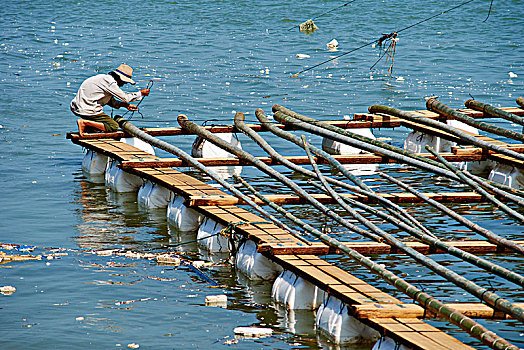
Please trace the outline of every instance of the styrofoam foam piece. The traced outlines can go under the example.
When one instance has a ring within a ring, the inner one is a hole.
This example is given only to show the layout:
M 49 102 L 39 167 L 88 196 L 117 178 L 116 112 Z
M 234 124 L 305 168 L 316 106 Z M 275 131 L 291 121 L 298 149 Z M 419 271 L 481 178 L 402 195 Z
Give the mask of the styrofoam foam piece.
M 327 294 L 324 291 L 290 271 L 283 271 L 273 283 L 272 294 L 273 299 L 278 303 L 284 304 L 287 308 L 292 310 L 301 309 L 316 310 L 322 303 Z
M 155 155 L 155 152 L 153 147 L 149 144 L 142 140 L 141 139 L 132 137 L 133 138 L 121 138 L 120 141 L 121 142 L 128 144 L 150 154 Z
M 225 228 L 225 226 L 207 217 L 199 228 L 197 234 L 198 245 L 203 247 L 203 248 L 212 253 L 224 253 L 230 251 L 229 242 L 228 238 L 218 233 Z
M 204 216 L 193 209 L 189 208 L 184 205 L 184 198 L 180 196 L 176 196 L 169 204 L 167 210 L 167 217 L 170 222 L 174 225 L 176 229 L 180 231 L 185 232 L 197 231 L 204 219 Z
M 92 150 L 88 150 L 84 156 L 82 163 L 82 168 L 85 173 L 91 175 L 103 175 L 106 170 L 108 160 L 107 156 Z
M 282 270 L 281 266 L 273 262 L 257 251 L 257 244 L 250 240 L 247 240 L 239 247 L 236 256 L 235 262 L 237 269 L 251 279 L 268 280 L 272 280 L 279 275 Z
M 326 152 L 330 154 L 337 155 L 349 155 L 354 154 L 367 153 L 366 152 L 358 148 L 353 147 L 343 143 L 324 137 L 322 144 L 322 149 Z M 372 132 L 370 128 L 361 128 L 359 129 L 351 129 L 350 132 L 360 135 L 365 136 L 374 140 L 376 139 Z
M 266 337 L 272 335 L 273 331 L 271 328 L 248 327 L 247 327 L 236 327 L 234 330 L 235 335 L 237 335 L 246 338 L 257 338 Z
M 207 306 L 218 307 L 227 308 L 227 296 L 224 294 L 220 295 L 209 295 L 205 297 L 205 305 Z
M 234 155 L 204 139 L 197 137 L 193 144 L 192 149 L 191 155 L 194 157 L 203 158 L 210 158 L 235 157 Z M 235 137 L 233 133 L 216 133 L 215 136 L 227 142 L 232 145 L 241 149 L 241 144 L 239 140 Z
M 115 192 L 136 192 L 144 184 L 144 180 L 138 176 L 128 173 L 117 167 L 119 161 L 112 159 L 110 159 L 107 164 L 107 168 L 105 174 L 105 185 L 111 190 Z
M 524 175 L 521 169 L 509 165 L 503 164 L 499 164 L 494 168 L 492 169 L 488 177 L 488 179 L 494 182 L 502 184 L 518 190 L 523 189 L 524 187 Z
M 166 208 L 172 200 L 174 196 L 173 192 L 162 186 L 154 183 L 150 181 L 146 181 L 139 189 L 137 198 L 138 204 L 148 208 Z
M 389 337 L 386 336 L 381 338 L 374 344 L 372 350 L 408 350 L 408 348 L 401 344 L 396 342 L 395 340 Z
M 353 344 L 370 343 L 377 341 L 381 336 L 378 332 L 348 314 L 347 306 L 339 299 L 330 295 L 319 308 L 317 313 L 315 322 L 317 329 L 324 333 L 336 343 L 349 343 Z

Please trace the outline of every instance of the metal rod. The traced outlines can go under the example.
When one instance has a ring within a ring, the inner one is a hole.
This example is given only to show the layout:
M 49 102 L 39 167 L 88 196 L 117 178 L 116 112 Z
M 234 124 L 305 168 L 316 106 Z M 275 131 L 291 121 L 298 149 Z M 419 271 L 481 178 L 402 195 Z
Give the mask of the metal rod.
M 489 346 L 494 349 L 519 349 L 513 345 L 470 318 L 447 306 L 442 302 L 417 288 L 370 259 L 343 244 L 343 243 L 319 231 L 301 220 L 281 207 L 270 201 L 258 192 L 238 175 L 232 175 L 239 181 L 258 198 L 291 221 L 311 234 L 327 245 L 336 249 L 353 259 L 357 262 L 382 278 L 387 282 L 413 299 L 426 309 L 430 310 L 440 316 L 463 329 L 469 334 L 478 339 L 484 344 Z
M 411 226 L 415 226 L 428 234 L 432 235 L 432 233 L 400 206 L 383 197 L 379 196 L 363 182 L 364 187 L 355 187 L 338 180 L 328 177 L 327 181 L 335 185 L 360 194 L 368 196 L 376 200 L 383 205 L 385 209 L 400 220 Z M 260 137 L 254 132 L 249 132 L 248 136 L 252 137 L 256 137 L 256 142 L 275 159 L 291 169 L 311 177 L 316 178 L 316 174 L 309 170 L 301 167 L 288 161 L 272 148 Z M 267 119 L 262 109 L 256 109 L 255 115 L 264 127 L 277 136 L 292 142 L 303 149 L 304 147 L 302 140 L 298 137 L 277 127 Z M 324 151 L 310 144 L 311 151 L 317 156 L 326 159 L 328 163 L 334 167 L 349 179 L 358 185 L 360 183 L 354 181 L 353 178 L 360 179 L 349 172 L 346 168 L 330 155 Z M 244 129 L 247 130 L 248 126 L 244 124 Z M 240 127 L 240 120 L 237 121 Z
M 403 153 L 396 152 L 361 141 L 349 135 L 354 133 L 343 134 L 336 132 L 305 122 L 278 111 L 274 113 L 275 119 L 284 124 L 291 124 L 294 126 L 311 133 L 332 139 L 369 152 L 381 154 L 396 160 L 401 163 L 404 163 L 436 174 L 455 179 L 456 177 L 454 174 L 447 170 L 427 163 L 424 157 L 424 161 L 414 158 L 413 155 L 408 152 L 403 151 Z M 411 154 L 408 156 L 405 154 Z
M 523 118 L 511 113 L 509 113 L 500 109 L 487 104 L 482 103 L 473 99 L 469 99 L 465 102 L 465 106 L 471 109 L 483 112 L 484 114 L 489 116 L 494 117 L 505 119 L 524 126 L 524 118 Z
M 380 237 L 357 226 L 342 218 L 332 210 L 318 201 L 294 182 L 250 154 L 226 142 L 194 123 L 188 120 L 187 116 L 183 115 L 178 115 L 178 122 L 181 127 L 195 134 L 200 136 L 230 153 L 245 161 L 252 163 L 256 167 L 268 175 L 287 185 L 298 195 L 309 202 L 315 207 L 320 210 L 325 214 L 350 230 L 379 242 L 383 241 Z
M 370 113 L 381 113 L 391 115 L 403 119 L 439 129 L 458 137 L 467 142 L 482 148 L 487 149 L 524 161 L 524 155 L 503 147 L 495 145 L 489 142 L 483 141 L 476 137 L 457 129 L 435 120 L 423 117 L 391 107 L 380 105 L 371 105 L 368 109 Z
M 460 223 L 485 237 L 491 242 L 497 245 L 503 246 L 524 255 L 524 247 L 512 241 L 499 236 L 492 232 L 474 223 L 458 214 L 440 203 L 428 197 L 405 183 L 386 174 L 380 173 L 381 176 L 396 184 L 406 190 L 412 193 L 423 200 L 427 203 L 436 208 Z M 523 286 L 524 277 L 517 275 L 512 277 L 514 282 Z M 504 277 L 508 270 L 504 269 L 502 276 Z
M 152 136 L 139 129 L 128 121 L 121 117 L 116 117 L 115 119 L 123 130 L 129 134 L 142 140 L 158 148 L 173 154 L 177 156 L 201 172 L 206 174 L 237 197 L 245 202 L 278 226 L 294 235 L 299 239 L 304 240 L 299 234 L 298 232 L 290 228 L 257 204 L 250 198 L 245 195 L 233 186 L 224 180 L 212 170 L 204 166 L 188 154 L 175 146 Z
M 482 130 L 496 134 L 502 136 L 520 141 L 524 141 L 524 134 L 505 129 L 482 121 L 476 120 L 461 113 L 447 106 L 434 98 L 430 98 L 426 100 L 426 106 L 428 110 L 433 111 L 448 118 L 454 118 L 464 123 Z
M 464 183 L 470 186 L 500 209 L 519 221 L 524 222 L 524 216 L 521 214 L 510 208 L 506 205 L 490 194 L 475 182 L 471 180 L 449 162 L 446 160 L 430 147 L 426 144 L 425 148 L 436 157 L 440 161 L 451 171 L 455 173 L 460 179 Z

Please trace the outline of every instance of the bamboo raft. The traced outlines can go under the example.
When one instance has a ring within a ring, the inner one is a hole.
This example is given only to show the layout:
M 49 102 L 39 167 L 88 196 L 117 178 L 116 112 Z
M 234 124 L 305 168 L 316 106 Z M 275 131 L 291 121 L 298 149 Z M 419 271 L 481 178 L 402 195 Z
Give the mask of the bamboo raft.
M 431 318 L 442 318 L 471 325 L 468 332 L 490 347 L 500 349 L 513 349 L 517 348 L 467 318 L 483 318 L 496 319 L 517 318 L 522 323 L 524 303 L 508 302 L 508 308 L 499 296 L 493 303 L 489 298 L 491 292 L 480 289 L 480 303 L 439 304 L 435 299 L 420 291 L 404 292 L 417 303 L 405 303 L 322 258 L 329 254 L 348 254 L 352 256 L 376 254 L 441 254 L 453 249 L 472 254 L 523 252 L 524 241 L 511 241 L 487 236 L 487 240 L 445 241 L 440 245 L 431 244 L 432 234 L 414 226 L 406 229 L 419 232 L 424 239 L 395 244 L 379 229 L 369 237 L 381 236 L 377 241 L 332 242 L 324 233 L 309 229 L 320 241 L 310 242 L 296 232 L 240 206 L 251 205 L 269 206 L 312 203 L 305 196 L 298 194 L 276 194 L 242 197 L 234 193 L 222 191 L 183 172 L 178 169 L 194 165 L 192 160 L 179 155 L 171 158 L 161 158 L 118 140 L 131 135 L 141 138 L 140 133 L 158 137 L 208 133 L 212 135 L 242 131 L 242 116 L 237 114 L 235 125 L 209 126 L 197 129 L 183 116 L 178 116 L 181 127 L 136 129 L 128 122 L 120 120 L 123 132 L 91 134 L 81 137 L 76 133 L 70 133 L 66 136 L 74 143 L 118 162 L 120 169 L 165 188 L 183 199 L 186 206 L 224 226 L 234 225 L 235 233 L 255 243 L 258 253 L 344 303 L 350 315 L 379 333 L 409 348 L 424 349 L 471 349 L 452 336 L 424 321 Z M 333 159 L 340 164 L 383 164 L 404 163 L 407 156 L 410 165 L 419 164 L 456 180 L 464 176 L 450 171 L 439 162 L 466 162 L 490 160 L 523 169 L 524 144 L 510 144 L 488 137 L 469 133 L 469 138 L 415 118 L 440 122 L 466 117 L 477 121 L 493 116 L 493 110 L 470 103 L 472 109 L 453 110 L 458 115 L 441 111 L 413 111 L 406 115 L 372 106 L 369 113 L 355 114 L 352 120 L 327 121 L 322 123 L 342 130 L 404 127 L 454 142 L 451 152 L 435 153 L 430 149 L 424 153 L 399 156 L 387 150 L 353 155 L 332 155 Z M 312 200 L 322 205 L 347 201 L 356 205 L 391 203 L 426 203 L 425 196 L 437 203 L 482 203 L 487 201 L 487 195 L 480 189 L 467 192 L 444 192 L 417 194 L 413 191 L 385 193 L 356 192 L 341 193 L 339 199 L 328 192 L 311 194 Z M 326 156 L 309 154 L 307 143 L 303 140 L 308 156 L 268 157 L 254 157 L 238 153 L 236 157 L 195 159 L 203 166 L 244 166 L 271 167 L 286 162 L 296 165 L 327 164 L 331 161 Z M 271 123 L 271 127 L 284 131 L 301 130 L 305 119 L 287 119 L 304 117 L 279 106 L 274 106 L 274 117 L 282 123 Z M 496 111 L 510 115 L 513 122 L 518 122 L 524 113 L 522 108 L 504 108 Z M 503 188 L 498 188 L 506 193 L 506 197 L 497 192 L 497 197 L 505 202 L 522 195 L 520 191 Z M 267 121 L 256 124 L 247 124 L 248 129 L 261 134 L 270 130 Z M 382 271 L 388 283 L 403 284 Z M 508 208 L 515 219 L 519 220 L 519 214 Z M 524 282 L 516 273 L 512 281 Z M 263 113 L 257 109 L 257 117 L 264 118 Z M 322 182 L 324 177 L 317 172 L 318 179 Z M 371 230 L 373 224 L 363 224 Z M 504 135 L 512 138 L 520 135 Z

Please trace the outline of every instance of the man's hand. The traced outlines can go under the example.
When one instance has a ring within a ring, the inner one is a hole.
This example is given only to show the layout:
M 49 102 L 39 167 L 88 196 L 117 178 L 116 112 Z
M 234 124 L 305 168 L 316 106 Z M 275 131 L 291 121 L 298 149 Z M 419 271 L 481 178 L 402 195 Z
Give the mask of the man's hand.
M 138 107 L 136 105 L 132 104 L 129 104 L 125 107 L 130 111 L 138 111 Z
M 144 89 L 140 90 L 142 96 L 148 96 L 150 92 L 150 89 Z

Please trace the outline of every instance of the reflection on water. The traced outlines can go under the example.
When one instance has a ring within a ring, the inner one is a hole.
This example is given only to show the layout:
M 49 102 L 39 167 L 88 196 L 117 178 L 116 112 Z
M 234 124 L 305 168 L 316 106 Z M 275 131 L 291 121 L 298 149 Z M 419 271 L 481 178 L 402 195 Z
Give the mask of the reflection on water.
M 82 219 L 82 224 L 77 225 L 78 233 L 75 238 L 81 248 L 99 250 L 117 246 L 129 249 L 142 248 L 146 246 L 156 247 L 168 243 L 170 238 L 167 227 L 166 209 L 142 209 L 137 205 L 137 193 L 116 193 L 108 190 L 103 186 L 83 180 L 79 181 L 80 190 L 75 201 L 81 205 L 76 211 Z

